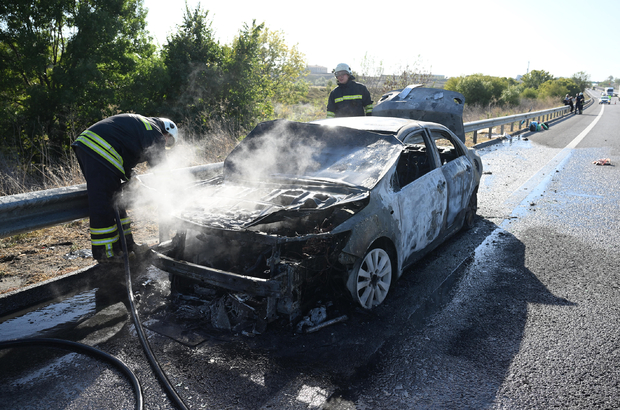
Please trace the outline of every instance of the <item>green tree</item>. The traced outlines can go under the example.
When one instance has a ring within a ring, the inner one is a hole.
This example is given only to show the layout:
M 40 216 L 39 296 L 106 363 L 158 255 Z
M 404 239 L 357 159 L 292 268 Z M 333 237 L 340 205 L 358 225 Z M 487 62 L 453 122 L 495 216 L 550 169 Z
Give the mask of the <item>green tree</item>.
M 66 147 L 75 131 L 100 118 L 102 110 L 117 102 L 120 91 L 134 72 L 137 58 L 149 58 L 155 52 L 145 29 L 145 11 L 140 0 L 83 0 L 79 1 L 59 0 L 5 0 L 0 5 L 0 93 L 6 99 L 0 107 L 3 111 L 0 139 L 17 138 L 25 149 L 40 150 L 41 145 Z M 4 133 L 6 129 L 12 130 L 12 137 Z
M 521 87 L 517 85 L 510 85 L 502 91 L 500 101 L 503 103 L 514 106 L 518 105 L 520 102 L 520 93 Z
M 225 75 L 225 84 L 223 98 L 226 104 L 226 118 L 231 121 L 234 129 L 241 134 L 253 125 L 255 118 L 267 117 L 273 115 L 273 106 L 265 101 L 270 101 L 274 94 L 268 87 L 268 81 L 260 69 L 261 63 L 259 57 L 261 32 L 264 28 L 264 23 L 257 25 L 254 20 L 251 26 L 245 25 L 233 42 L 232 47 L 225 47 L 224 71 Z M 263 98 L 259 100 L 255 98 L 259 96 Z
M 537 89 L 531 88 L 525 88 L 521 93 L 521 98 L 530 99 L 537 99 L 538 97 L 538 93 Z
M 544 98 L 546 97 L 557 98 L 560 102 L 567 94 L 575 96 L 579 91 L 581 91 L 577 84 L 571 79 L 559 78 L 560 79 L 549 80 L 539 86 L 538 91 L 538 98 Z
M 533 70 L 522 77 L 522 82 L 525 88 L 529 88 L 538 89 L 539 86 L 549 80 L 553 80 L 553 76 L 549 73 L 543 70 Z
M 480 74 L 474 74 L 463 77 L 455 77 L 448 79 L 444 86 L 445 89 L 459 92 L 464 95 L 466 103 L 472 105 L 487 105 L 493 102 L 503 103 L 502 96 L 507 87 L 511 84 L 507 79 L 498 77 L 487 76 Z
M 304 56 L 295 48 L 289 49 L 283 42 L 281 33 L 271 31 L 264 26 L 253 21 L 251 26 L 245 24 L 234 41 L 231 47 L 225 47 L 225 57 L 223 67 L 225 77 L 223 102 L 226 106 L 226 118 L 232 121 L 235 130 L 241 134 L 261 120 L 270 119 L 274 117 L 274 103 L 279 102 L 297 102 L 307 90 L 307 83 L 300 83 L 298 79 L 305 75 L 305 65 Z
M 162 57 L 158 54 L 154 54 L 149 58 L 140 58 L 136 56 L 135 69 L 127 79 L 127 83 L 120 89 L 117 105 L 119 111 L 140 113 L 147 116 L 164 116 L 173 117 L 170 108 L 164 106 L 164 100 L 166 88 L 169 83 L 169 75 Z
M 577 86 L 579 91 L 582 92 L 586 90 L 586 88 L 590 88 L 591 86 L 590 76 L 586 73 L 583 71 L 582 71 L 575 73 L 571 78 L 571 79 Z
M 177 31 L 169 36 L 167 42 L 163 48 L 163 62 L 165 66 L 167 75 L 159 81 L 165 84 L 160 99 L 164 100 L 163 112 L 167 115 L 198 133 L 204 128 L 208 128 L 209 119 L 220 116 L 222 112 L 221 102 L 223 82 L 222 75 L 222 66 L 224 55 L 223 49 L 215 39 L 207 11 L 202 10 L 200 4 L 191 12 L 186 3 L 186 8 L 182 24 L 177 27 Z
M 294 104 L 307 94 L 308 90 L 308 83 L 300 79 L 305 76 L 307 66 L 304 55 L 298 50 L 297 46 L 290 47 L 285 44 L 283 32 L 273 31 L 265 27 L 261 33 L 259 40 L 260 44 L 259 53 L 259 60 L 263 63 L 259 66 L 263 76 L 267 76 L 270 81 L 270 86 L 273 90 L 273 101 L 281 103 Z

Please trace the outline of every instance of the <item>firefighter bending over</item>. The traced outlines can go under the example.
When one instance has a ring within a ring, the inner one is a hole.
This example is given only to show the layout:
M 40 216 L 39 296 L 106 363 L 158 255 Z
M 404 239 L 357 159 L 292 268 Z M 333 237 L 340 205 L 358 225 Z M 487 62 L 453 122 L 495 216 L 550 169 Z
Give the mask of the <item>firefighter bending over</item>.
M 362 116 L 370 116 L 373 108 L 373 103 L 369 92 L 365 85 L 355 82 L 354 77 L 350 68 L 347 64 L 339 63 L 333 72 L 337 80 L 338 86 L 330 93 L 327 106 L 327 118 L 339 117 Z
M 124 232 L 118 233 L 114 209 L 115 196 L 119 193 L 123 181 L 128 181 L 135 166 L 139 163 L 146 161 L 152 166 L 159 164 L 165 159 L 165 148 L 174 145 L 178 137 L 178 130 L 174 122 L 166 118 L 146 117 L 135 114 L 120 114 L 99 121 L 80 134 L 72 145 L 87 184 L 87 189 L 90 219 L 90 229 L 93 258 L 100 263 L 123 263 L 123 257 L 119 234 L 125 234 L 128 252 L 140 253 L 148 249 L 135 244 L 131 233 L 130 222 L 126 209 L 119 205 L 119 213 Z

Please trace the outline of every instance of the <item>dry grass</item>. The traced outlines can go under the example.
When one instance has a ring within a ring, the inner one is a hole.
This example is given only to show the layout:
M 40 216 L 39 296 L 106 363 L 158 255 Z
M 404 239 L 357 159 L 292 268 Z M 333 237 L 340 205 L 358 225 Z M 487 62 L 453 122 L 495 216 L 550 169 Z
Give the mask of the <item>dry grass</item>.
M 561 106 L 563 104 L 555 99 L 550 98 L 543 100 L 536 100 L 522 99 L 520 104 L 516 106 L 512 106 L 508 107 L 496 104 L 491 104 L 486 106 L 472 105 L 474 106 L 466 105 L 463 114 L 463 122 L 465 123 L 479 120 L 502 117 L 553 108 Z
M 0 196 L 17 194 L 34 191 L 81 184 L 85 182 L 80 171 L 78 163 L 74 156 L 71 156 L 54 162 L 50 161 L 38 164 L 27 162 L 19 162 L 0 156 Z
M 78 251 L 89 251 L 91 247 L 87 218 L 68 223 L 6 238 L 0 239 L 0 295 L 34 284 L 61 276 L 92 265 L 96 263 L 91 257 L 82 257 Z M 132 230 L 136 242 L 152 245 L 156 242 L 158 234 L 158 227 L 152 219 L 136 218 L 130 213 L 133 219 Z
M 90 249 L 90 239 L 88 235 L 88 219 L 84 219 L 70 223 L 13 236 L 8 238 L 0 239 L 0 294 L 63 275 L 93 264 L 92 258 L 81 258 L 69 259 L 65 256 L 80 249 Z

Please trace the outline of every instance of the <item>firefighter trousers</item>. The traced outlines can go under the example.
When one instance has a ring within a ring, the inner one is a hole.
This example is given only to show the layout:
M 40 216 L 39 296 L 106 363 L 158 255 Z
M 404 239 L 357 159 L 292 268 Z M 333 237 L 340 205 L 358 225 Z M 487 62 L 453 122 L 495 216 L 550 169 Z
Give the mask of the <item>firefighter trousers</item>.
M 93 258 L 99 261 L 121 255 L 121 244 L 114 209 L 117 205 L 127 245 L 129 251 L 133 250 L 134 243 L 131 231 L 131 222 L 124 207 L 118 204 L 118 199 L 122 182 L 121 178 L 98 158 L 96 153 L 92 153 L 87 149 L 79 147 L 73 147 L 81 169 L 87 184 L 87 188 L 90 222 L 90 230 Z

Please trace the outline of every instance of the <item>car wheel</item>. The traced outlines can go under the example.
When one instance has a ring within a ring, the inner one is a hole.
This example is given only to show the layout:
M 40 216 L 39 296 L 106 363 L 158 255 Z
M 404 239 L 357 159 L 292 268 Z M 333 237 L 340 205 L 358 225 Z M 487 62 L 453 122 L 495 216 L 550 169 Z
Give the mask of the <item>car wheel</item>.
M 357 303 L 362 307 L 369 310 L 381 304 L 385 299 L 389 291 L 393 275 L 392 260 L 387 251 L 380 247 L 374 247 L 369 250 L 361 261 L 356 264 L 349 274 L 347 286 L 355 303 Z
M 469 229 L 473 227 L 475 222 L 475 219 L 477 211 L 477 189 L 475 189 L 471 196 L 467 207 L 464 221 L 463 226 L 464 229 Z

